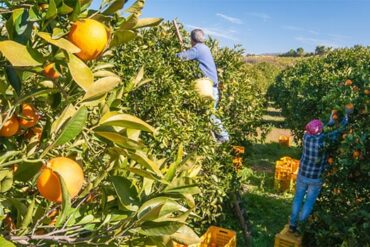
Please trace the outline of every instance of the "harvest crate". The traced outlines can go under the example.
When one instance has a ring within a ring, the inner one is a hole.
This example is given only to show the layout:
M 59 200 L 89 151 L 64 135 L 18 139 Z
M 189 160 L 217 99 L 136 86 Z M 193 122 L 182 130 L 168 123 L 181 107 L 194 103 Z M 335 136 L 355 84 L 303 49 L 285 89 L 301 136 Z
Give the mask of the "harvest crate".
M 236 247 L 236 234 L 234 231 L 219 227 L 214 226 L 210 226 L 212 227 L 209 227 L 206 233 L 202 235 L 201 239 L 201 243 L 187 246 L 190 247 Z M 185 247 L 185 245 L 178 244 L 174 244 L 174 247 Z
M 299 165 L 299 160 L 297 160 L 287 156 L 286 156 L 281 158 L 281 159 L 276 161 L 275 170 L 275 175 L 274 188 L 279 191 L 284 191 L 288 190 L 290 191 L 294 190 L 294 187 L 298 171 Z
M 281 135 L 283 136 L 279 136 L 279 142 L 281 145 L 289 147 L 290 145 L 290 138 L 289 136 Z
M 294 234 L 289 232 L 289 225 L 285 225 L 284 229 L 279 233 L 275 235 L 275 242 L 274 247 L 299 247 L 303 246 L 301 244 L 302 238 L 300 237 L 295 236 Z

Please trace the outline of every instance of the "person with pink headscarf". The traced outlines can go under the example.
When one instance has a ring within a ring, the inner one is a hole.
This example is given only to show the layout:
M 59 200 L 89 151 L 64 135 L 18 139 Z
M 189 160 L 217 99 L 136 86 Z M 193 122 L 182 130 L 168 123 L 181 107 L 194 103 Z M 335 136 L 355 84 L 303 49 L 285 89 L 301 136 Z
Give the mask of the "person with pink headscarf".
M 296 182 L 296 189 L 292 207 L 292 211 L 289 224 L 289 232 L 298 233 L 297 227 L 298 223 L 303 223 L 308 218 L 311 213 L 316 200 L 320 192 L 323 183 L 321 177 L 327 165 L 327 155 L 325 151 L 325 144 L 329 141 L 336 141 L 348 122 L 348 116 L 351 112 L 347 111 L 338 129 L 327 133 L 323 132 L 324 126 L 321 120 L 315 119 L 311 120 L 305 127 L 305 132 L 303 138 L 303 152 L 300 161 L 300 165 Z M 333 112 L 327 125 L 330 126 L 334 125 Z M 302 204 L 305 196 L 305 201 L 302 207 Z

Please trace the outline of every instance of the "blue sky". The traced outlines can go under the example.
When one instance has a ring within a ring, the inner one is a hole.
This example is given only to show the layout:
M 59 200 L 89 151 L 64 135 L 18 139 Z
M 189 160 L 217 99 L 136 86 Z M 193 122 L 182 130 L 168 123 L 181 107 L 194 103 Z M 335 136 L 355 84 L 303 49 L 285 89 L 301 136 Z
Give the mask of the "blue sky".
M 198 27 L 204 29 L 206 33 L 219 40 L 222 46 L 230 46 L 242 44 L 247 53 L 258 53 L 285 52 L 292 48 L 302 47 L 307 51 L 313 51 L 317 45 L 323 45 L 335 47 L 346 47 L 358 44 L 365 45 L 370 45 L 370 0 L 147 0 L 143 13 L 143 17 L 162 17 L 169 21 L 177 17 L 188 30 Z

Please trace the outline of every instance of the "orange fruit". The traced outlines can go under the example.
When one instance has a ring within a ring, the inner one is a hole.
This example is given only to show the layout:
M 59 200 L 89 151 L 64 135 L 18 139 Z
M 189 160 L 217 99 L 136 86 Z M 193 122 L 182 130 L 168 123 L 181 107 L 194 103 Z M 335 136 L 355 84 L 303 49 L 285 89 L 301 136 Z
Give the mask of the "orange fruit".
M 39 6 L 41 10 L 45 10 L 48 9 L 49 5 L 45 3 L 40 4 Z
M 45 165 L 41 168 L 41 172 L 39 177 L 37 181 L 37 187 L 41 195 L 47 199 L 54 202 L 62 202 L 62 193 L 60 181 L 57 173 L 62 177 L 66 185 L 68 191 L 71 198 L 74 198 L 78 194 L 82 187 L 84 180 L 84 175 L 80 165 L 73 160 L 65 157 L 58 157 L 52 159 Z
M 19 167 L 19 165 L 17 164 L 13 164 L 11 170 L 12 168 L 13 173 L 16 173 Z
M 352 89 L 354 92 L 358 92 L 359 91 L 359 87 L 355 86 L 353 86 Z
M 45 76 L 51 79 L 56 79 L 60 77 L 60 74 L 54 69 L 54 65 L 56 64 L 53 63 L 49 63 L 51 64 L 46 65 L 43 70 Z
M 353 110 L 354 109 L 354 105 L 351 103 L 347 103 L 349 104 L 346 104 L 345 108 L 349 110 Z
M 20 126 L 27 128 L 33 127 L 37 123 L 39 119 L 39 115 L 37 113 L 35 109 L 31 104 L 25 103 L 23 104 L 22 105 L 22 118 L 20 118 L 19 122 Z
M 328 164 L 332 165 L 334 163 L 334 159 L 331 157 L 329 157 L 327 161 L 328 163 Z
M 96 59 L 103 51 L 106 47 L 108 43 L 109 37 L 106 26 L 99 22 L 95 20 L 91 19 L 83 19 L 78 21 L 73 24 L 71 30 L 68 35 L 68 39 L 74 44 L 82 50 L 76 54 L 79 57 L 84 61 Z
M 4 123 L 3 126 L 0 131 L 0 136 L 9 137 L 13 136 L 18 132 L 19 128 L 19 123 L 17 117 L 13 115 L 13 116 Z
M 338 116 L 335 112 L 332 116 L 332 117 L 334 120 L 338 120 Z
M 349 79 L 345 81 L 345 86 L 351 86 L 353 82 L 351 81 L 353 80 L 349 80 Z
M 353 158 L 357 159 L 358 158 L 360 157 L 361 153 L 360 151 L 356 150 L 353 152 Z
M 43 129 L 39 127 L 32 127 L 34 128 L 30 128 L 24 135 L 24 136 L 26 139 L 30 139 L 35 136 L 37 137 L 38 141 L 41 141 L 42 133 Z
M 59 212 L 59 210 L 58 209 L 54 209 L 48 213 L 47 216 L 49 218 L 53 218 L 57 216 Z
M 14 231 L 16 228 L 16 226 L 11 216 L 7 215 L 6 216 L 3 221 L 4 227 L 7 231 Z
M 365 95 L 369 95 L 370 94 L 370 90 L 369 89 L 365 89 L 364 92 Z

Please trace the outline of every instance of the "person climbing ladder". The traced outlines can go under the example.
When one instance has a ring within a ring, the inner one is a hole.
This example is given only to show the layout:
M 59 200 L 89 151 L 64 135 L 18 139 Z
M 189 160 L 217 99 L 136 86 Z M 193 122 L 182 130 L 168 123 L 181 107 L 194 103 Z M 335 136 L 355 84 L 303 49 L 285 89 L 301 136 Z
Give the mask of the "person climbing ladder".
M 327 165 L 327 155 L 324 149 L 327 141 L 336 141 L 339 135 L 344 129 L 348 122 L 348 115 L 352 112 L 346 108 L 346 113 L 338 129 L 327 133 L 323 132 L 324 125 L 320 120 L 316 119 L 313 120 L 308 123 L 305 128 L 305 133 L 303 137 L 303 153 L 300 160 L 300 164 L 296 184 L 296 190 L 292 206 L 292 211 L 289 224 L 289 232 L 299 234 L 300 230 L 296 227 L 308 219 L 311 213 L 316 200 L 320 192 L 323 183 L 321 177 Z M 333 112 L 330 117 L 330 120 L 327 125 L 330 126 L 334 125 Z M 303 206 L 302 205 L 304 197 L 306 197 Z
M 219 97 L 218 82 L 218 78 L 216 66 L 213 57 L 209 48 L 204 44 L 205 38 L 204 32 L 200 29 L 194 29 L 191 33 L 191 42 L 192 48 L 188 50 L 178 53 L 176 56 L 184 60 L 195 60 L 199 62 L 199 67 L 202 72 L 204 76 L 212 80 L 213 84 L 213 88 L 214 108 L 216 110 L 218 105 Z M 212 124 L 216 127 L 215 134 L 217 141 L 221 143 L 229 141 L 229 134 L 225 129 L 220 119 L 213 114 L 212 113 L 211 118 Z

